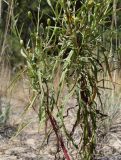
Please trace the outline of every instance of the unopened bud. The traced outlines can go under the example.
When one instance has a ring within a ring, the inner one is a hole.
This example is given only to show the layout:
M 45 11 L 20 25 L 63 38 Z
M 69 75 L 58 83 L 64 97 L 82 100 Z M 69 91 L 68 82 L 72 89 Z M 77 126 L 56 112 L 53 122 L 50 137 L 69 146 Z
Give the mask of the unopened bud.
M 51 25 L 51 21 L 49 17 L 47 20 L 47 25 L 50 26 Z
M 31 18 L 32 16 L 32 15 L 31 11 L 28 11 L 28 17 Z
M 20 43 L 22 46 L 23 44 L 23 40 L 21 38 Z

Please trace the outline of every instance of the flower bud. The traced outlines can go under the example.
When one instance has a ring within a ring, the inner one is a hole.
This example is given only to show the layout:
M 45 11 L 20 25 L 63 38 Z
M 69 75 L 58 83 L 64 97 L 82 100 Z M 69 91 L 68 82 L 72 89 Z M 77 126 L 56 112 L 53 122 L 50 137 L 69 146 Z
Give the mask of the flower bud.
M 28 11 L 28 17 L 31 18 L 32 16 L 32 15 L 31 11 Z
M 22 46 L 23 44 L 23 40 L 21 38 L 20 43 Z
M 51 25 L 51 21 L 49 17 L 47 20 L 47 25 L 50 26 Z

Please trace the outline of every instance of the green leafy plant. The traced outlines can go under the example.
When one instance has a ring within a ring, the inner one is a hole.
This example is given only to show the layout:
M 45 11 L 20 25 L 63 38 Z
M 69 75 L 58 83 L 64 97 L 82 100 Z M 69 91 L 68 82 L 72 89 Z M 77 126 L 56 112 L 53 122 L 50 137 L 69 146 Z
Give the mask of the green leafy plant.
M 36 100 L 39 100 L 39 110 L 38 114 L 40 122 L 41 123 L 45 122 L 46 134 L 48 139 L 51 130 L 52 129 L 56 136 L 58 147 L 58 152 L 60 152 L 60 147 L 63 152 L 65 159 L 69 160 L 73 157 L 77 156 L 77 159 L 89 160 L 93 159 L 95 148 L 95 140 L 97 125 L 97 119 L 98 115 L 104 116 L 97 110 L 97 106 L 94 98 L 100 96 L 98 86 L 98 76 L 100 73 L 105 71 L 104 66 L 106 67 L 110 78 L 112 80 L 108 59 L 108 54 L 109 50 L 103 42 L 103 36 L 105 32 L 107 32 L 108 27 L 106 27 L 108 17 L 111 11 L 110 5 L 112 1 L 108 0 L 97 1 L 93 0 L 79 1 L 59 0 L 53 5 L 50 0 L 47 0 L 47 4 L 51 9 L 53 14 L 46 19 L 47 23 L 43 25 L 41 21 L 43 15 L 40 14 L 41 4 L 41 0 L 38 9 L 37 20 L 35 29 L 30 32 L 30 38 L 26 44 L 21 37 L 21 33 L 15 25 L 14 29 L 20 39 L 21 49 L 21 54 L 25 59 L 27 65 L 25 71 L 27 72 L 33 92 L 32 104 L 26 108 L 26 112 L 34 104 Z M 76 113 L 75 122 L 70 127 L 70 131 L 66 126 L 66 119 L 69 115 L 69 111 L 73 108 Z M 81 128 L 82 132 L 81 133 L 77 143 L 74 135 L 77 128 Z M 75 103 L 73 107 L 68 107 L 68 103 L 71 99 L 75 99 Z M 75 156 L 70 153 L 71 144 L 76 152 Z M 29 18 L 33 19 L 31 11 L 28 11 Z M 51 125 L 51 128 L 47 127 L 49 121 Z

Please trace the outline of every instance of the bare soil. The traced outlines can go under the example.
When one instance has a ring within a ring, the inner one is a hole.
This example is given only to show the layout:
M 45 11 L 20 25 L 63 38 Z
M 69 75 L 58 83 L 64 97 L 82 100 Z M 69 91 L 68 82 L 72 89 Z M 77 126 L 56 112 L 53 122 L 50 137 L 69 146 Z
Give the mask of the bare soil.
M 10 103 L 11 109 L 10 117 L 9 121 L 5 126 L 1 126 L 0 129 L 0 160 L 53 160 L 55 159 L 56 147 L 57 146 L 55 137 L 56 136 L 52 135 L 51 140 L 49 144 L 49 146 L 45 140 L 43 147 L 40 147 L 43 141 L 44 137 L 44 129 L 42 126 L 40 131 L 39 129 L 38 131 L 38 121 L 37 114 L 31 109 L 25 120 L 25 122 L 29 120 L 32 121 L 30 125 L 25 128 L 18 136 L 14 137 L 13 137 L 15 134 L 20 123 L 22 119 L 21 115 L 23 112 L 24 108 L 26 105 L 23 101 L 12 99 Z M 97 151 L 95 160 L 121 160 L 121 118 L 119 115 L 115 123 L 105 135 L 98 144 L 97 147 Z M 3 100 L 7 101 L 6 99 Z M 72 102 L 69 103 L 73 103 L 73 100 Z

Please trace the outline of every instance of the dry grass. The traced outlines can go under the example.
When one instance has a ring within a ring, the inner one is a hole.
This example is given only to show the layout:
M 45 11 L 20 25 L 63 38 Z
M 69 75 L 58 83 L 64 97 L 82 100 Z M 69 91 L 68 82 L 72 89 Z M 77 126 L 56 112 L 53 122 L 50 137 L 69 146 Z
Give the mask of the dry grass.
M 98 108 L 101 110 L 102 114 L 103 113 L 107 115 L 108 116 L 103 118 L 105 119 L 100 123 L 101 128 L 103 127 L 105 133 L 109 132 L 110 128 L 114 125 L 119 117 L 120 117 L 121 105 L 120 100 L 121 102 L 121 79 L 117 73 L 116 72 L 112 74 L 114 85 L 112 83 L 109 79 L 109 77 L 104 78 L 107 80 L 104 83 L 104 85 L 105 89 L 100 89 L 101 96 L 99 97 L 101 97 L 101 101 L 102 105 L 100 103 L 98 98 L 97 103 Z

